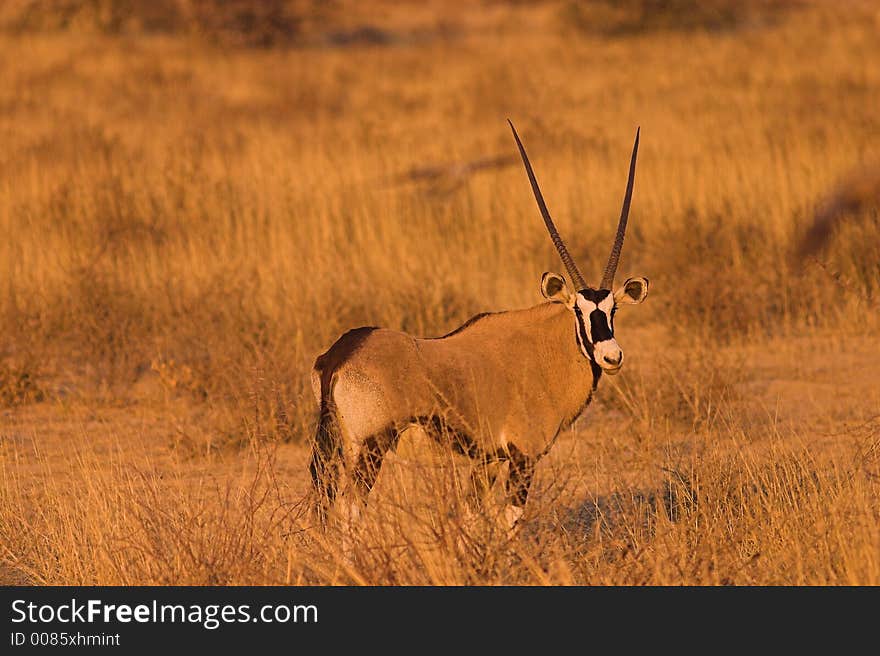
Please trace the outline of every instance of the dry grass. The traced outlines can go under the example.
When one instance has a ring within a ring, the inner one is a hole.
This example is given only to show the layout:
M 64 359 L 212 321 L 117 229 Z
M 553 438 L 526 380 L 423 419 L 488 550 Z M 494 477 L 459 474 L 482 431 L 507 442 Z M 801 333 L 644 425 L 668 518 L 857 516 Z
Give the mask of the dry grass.
M 218 48 L 197 29 L 153 29 L 128 18 L 119 29 L 85 20 L 27 25 L 0 14 L 0 188 L 0 446 L 0 578 L 44 583 L 880 583 L 880 486 L 877 481 L 880 257 L 876 208 L 839 225 L 818 267 L 788 258 L 824 193 L 854 166 L 879 159 L 880 46 L 873 37 L 880 15 L 873 3 L 854 4 L 846 13 L 804 3 L 774 3 L 770 18 L 716 26 L 669 23 L 587 29 L 565 1 L 534 4 L 386 6 L 374 14 L 331 15 L 324 32 L 303 21 L 308 37 L 287 48 Z M 413 436 L 385 471 L 351 558 L 342 558 L 340 535 L 321 536 L 304 523 L 307 445 L 316 414 L 307 375 L 315 356 L 348 327 L 370 324 L 440 335 L 476 312 L 537 303 L 540 274 L 560 267 L 517 165 L 469 169 L 457 165 L 512 153 L 508 115 L 522 134 L 557 222 L 585 272 L 600 272 L 622 193 L 628 151 L 635 125 L 643 127 L 639 171 L 621 275 L 645 274 L 653 281 L 648 303 L 619 317 L 618 333 L 630 363 L 541 466 L 522 532 L 509 537 L 490 518 L 471 515 L 454 468 Z

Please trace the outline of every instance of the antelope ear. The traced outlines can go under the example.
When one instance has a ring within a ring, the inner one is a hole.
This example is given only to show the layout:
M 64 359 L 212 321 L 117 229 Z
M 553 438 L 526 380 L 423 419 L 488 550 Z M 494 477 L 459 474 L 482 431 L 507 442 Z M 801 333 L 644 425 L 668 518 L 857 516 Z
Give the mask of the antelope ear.
M 615 304 L 619 305 L 624 304 L 638 304 L 644 301 L 648 294 L 649 282 L 647 278 L 641 277 L 627 279 L 622 286 L 617 289 L 614 293 Z
M 545 272 L 542 277 L 541 286 L 541 290 L 544 297 L 551 301 L 561 303 L 569 307 L 573 306 L 574 297 L 568 289 L 565 280 L 561 275 L 550 272 Z

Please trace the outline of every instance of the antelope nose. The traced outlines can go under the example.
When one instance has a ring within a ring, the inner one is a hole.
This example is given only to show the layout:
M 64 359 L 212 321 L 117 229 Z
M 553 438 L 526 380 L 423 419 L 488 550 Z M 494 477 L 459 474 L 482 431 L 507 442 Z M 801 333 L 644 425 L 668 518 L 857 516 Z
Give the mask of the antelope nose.
M 620 364 L 622 360 L 622 352 L 618 351 L 616 354 L 610 355 L 604 355 L 604 361 L 609 364 L 615 366 Z

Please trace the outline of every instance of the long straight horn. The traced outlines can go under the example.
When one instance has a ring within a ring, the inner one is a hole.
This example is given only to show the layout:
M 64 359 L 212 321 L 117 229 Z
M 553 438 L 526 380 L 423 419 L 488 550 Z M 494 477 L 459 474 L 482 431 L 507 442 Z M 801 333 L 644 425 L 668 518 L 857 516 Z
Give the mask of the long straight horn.
M 615 240 L 600 284 L 599 289 L 611 290 L 623 245 L 632 196 L 639 140 L 640 129 L 638 127 L 632 152 L 627 185 Z
M 553 222 L 545 203 L 537 181 L 524 148 L 516 131 L 511 121 L 508 119 L 511 128 L 527 173 L 532 189 L 547 229 L 574 286 L 576 291 L 587 288 L 584 279 L 577 268 L 566 247 Z

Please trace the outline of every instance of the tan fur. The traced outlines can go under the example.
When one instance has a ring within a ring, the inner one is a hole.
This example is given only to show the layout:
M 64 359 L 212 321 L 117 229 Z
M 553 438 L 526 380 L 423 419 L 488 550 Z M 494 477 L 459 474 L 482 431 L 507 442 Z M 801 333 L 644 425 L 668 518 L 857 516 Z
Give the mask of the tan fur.
M 576 418 L 591 394 L 593 377 L 589 361 L 580 353 L 575 340 L 573 315 L 563 304 L 548 302 L 523 310 L 487 315 L 462 331 L 441 339 L 418 339 L 397 331 L 379 329 L 369 335 L 354 355 L 337 370 L 333 396 L 348 453 L 358 448 L 358 441 L 379 432 L 392 423 L 405 423 L 416 417 L 441 415 L 455 428 L 471 436 L 482 451 L 493 452 L 511 443 L 528 457 L 537 457 L 545 451 L 561 428 Z

